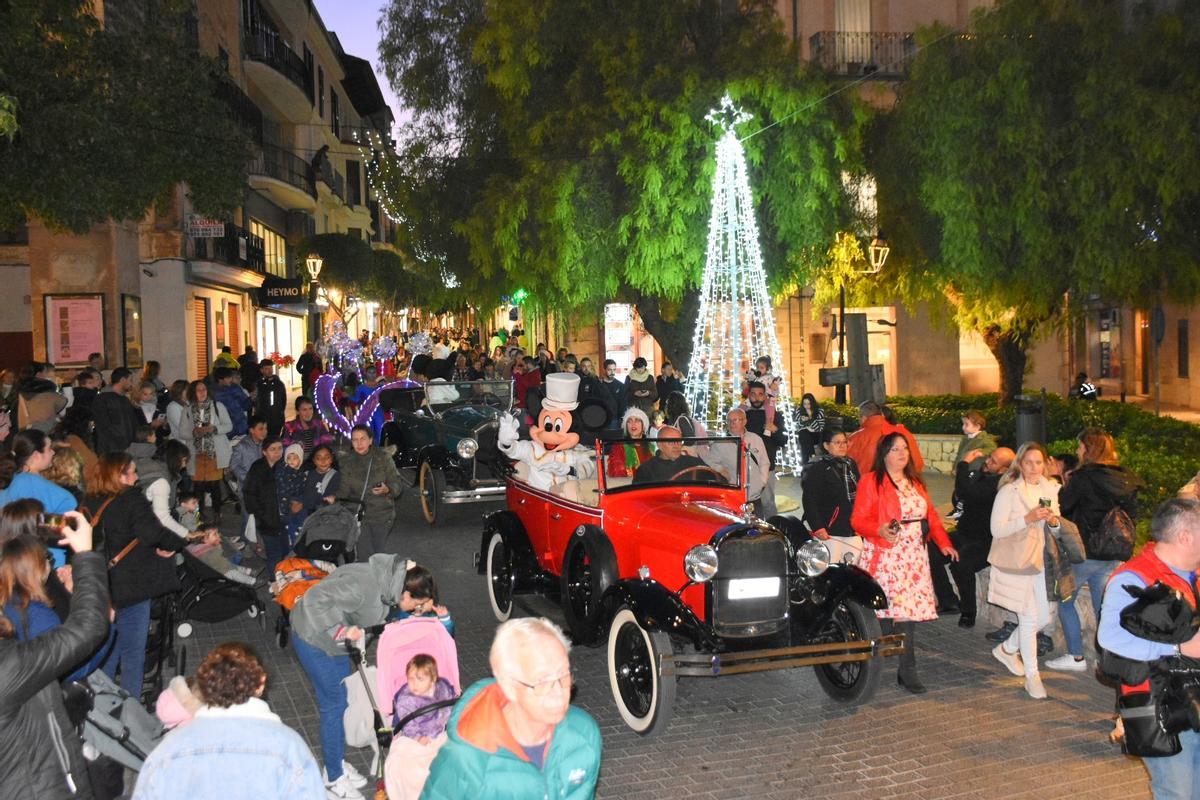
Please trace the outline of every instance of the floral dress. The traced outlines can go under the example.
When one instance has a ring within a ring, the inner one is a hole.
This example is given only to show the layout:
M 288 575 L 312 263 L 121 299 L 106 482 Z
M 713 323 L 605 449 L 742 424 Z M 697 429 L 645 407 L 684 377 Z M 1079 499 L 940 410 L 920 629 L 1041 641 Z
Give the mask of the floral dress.
M 878 617 L 912 621 L 925 621 L 937 619 L 937 609 L 926 546 L 922 532 L 921 520 L 925 518 L 928 512 L 926 500 L 912 484 L 906 482 L 898 491 L 902 518 L 900 533 L 891 548 L 878 547 L 869 539 L 864 544 L 862 562 L 880 585 L 889 601 L 888 609 L 876 611 Z

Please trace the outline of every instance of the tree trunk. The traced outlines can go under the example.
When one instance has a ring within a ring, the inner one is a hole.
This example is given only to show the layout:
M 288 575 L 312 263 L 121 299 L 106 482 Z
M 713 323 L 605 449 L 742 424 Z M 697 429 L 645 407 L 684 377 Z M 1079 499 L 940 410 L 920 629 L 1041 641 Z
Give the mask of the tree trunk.
M 699 289 L 688 291 L 678 303 L 639 293 L 635 295 L 634 304 L 645 328 L 655 339 L 663 351 L 664 356 L 678 370 L 686 372 L 691 356 L 693 334 L 700 301 Z
M 998 363 L 1000 372 L 1000 388 L 999 405 L 1004 406 L 1011 404 L 1023 389 L 1023 380 L 1028 358 L 1028 349 L 1036 323 L 1024 323 L 1014 328 L 1001 329 L 998 325 L 989 326 L 981 332 L 982 337 Z

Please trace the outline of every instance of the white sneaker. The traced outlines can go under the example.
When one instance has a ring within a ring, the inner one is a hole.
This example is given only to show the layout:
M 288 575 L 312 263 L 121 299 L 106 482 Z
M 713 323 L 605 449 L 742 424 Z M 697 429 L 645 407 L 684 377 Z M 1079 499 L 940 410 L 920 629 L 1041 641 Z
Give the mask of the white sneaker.
M 366 800 L 363 794 L 354 786 L 348 773 L 344 773 L 337 780 L 331 783 L 326 783 L 326 796 L 328 800 Z
M 1086 658 L 1081 658 L 1077 660 L 1076 657 L 1068 653 L 1047 661 L 1046 666 L 1047 668 L 1059 671 L 1080 672 L 1084 672 L 1088 669 Z
M 1009 653 L 1003 649 L 1003 644 L 996 646 L 992 651 L 993 656 L 1002 664 L 1015 676 L 1024 676 L 1025 673 L 1023 661 L 1019 653 Z
M 1035 674 L 1025 676 L 1025 689 L 1031 698 L 1040 700 L 1047 698 L 1047 694 L 1039 675 Z
M 352 785 L 357 788 L 361 789 L 368 785 L 368 779 L 359 772 L 349 762 L 342 760 L 343 775 L 348 776 Z

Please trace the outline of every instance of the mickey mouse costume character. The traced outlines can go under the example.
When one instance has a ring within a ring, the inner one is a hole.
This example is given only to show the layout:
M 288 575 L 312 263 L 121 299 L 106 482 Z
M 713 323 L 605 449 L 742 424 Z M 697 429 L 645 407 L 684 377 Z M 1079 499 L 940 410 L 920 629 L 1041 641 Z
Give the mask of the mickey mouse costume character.
M 512 414 L 506 414 L 501 417 L 498 435 L 498 448 L 509 458 L 525 462 L 529 467 L 528 481 L 534 488 L 544 491 L 564 482 L 570 476 L 577 478 L 592 477 L 595 473 L 595 463 L 590 451 L 579 446 L 580 435 L 572 430 L 572 412 L 579 406 L 578 397 L 581 377 L 573 373 L 553 373 L 546 377 L 545 385 L 546 395 L 534 426 L 530 430 L 531 441 L 518 440 L 518 421 Z

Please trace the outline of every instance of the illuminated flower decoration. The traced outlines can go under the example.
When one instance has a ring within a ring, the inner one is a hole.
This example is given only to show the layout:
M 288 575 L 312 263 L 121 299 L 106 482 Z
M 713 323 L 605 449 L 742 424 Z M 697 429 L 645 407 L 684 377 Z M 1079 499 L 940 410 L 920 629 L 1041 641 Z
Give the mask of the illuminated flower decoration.
M 427 354 L 431 354 L 433 347 L 432 342 L 428 334 L 424 332 L 419 332 L 410 337 L 406 345 L 407 352 L 412 355 Z
M 398 346 L 395 340 L 389 336 L 384 336 L 376 339 L 373 344 L 372 351 L 376 359 L 384 361 L 389 361 L 395 357 L 398 351 Z

